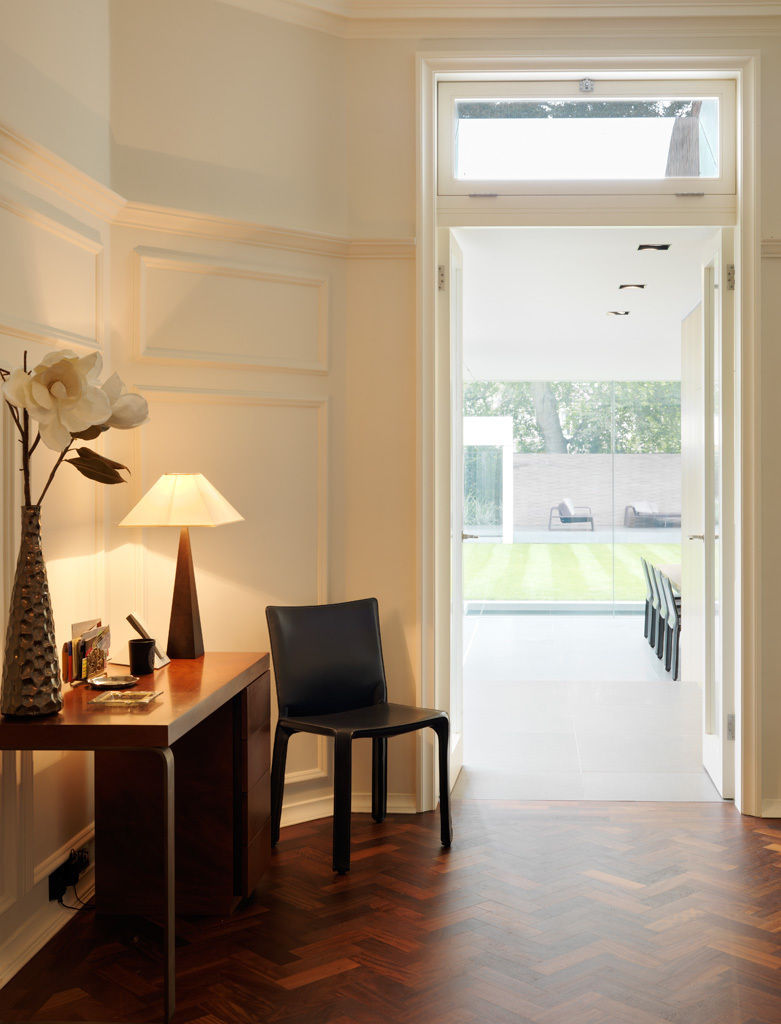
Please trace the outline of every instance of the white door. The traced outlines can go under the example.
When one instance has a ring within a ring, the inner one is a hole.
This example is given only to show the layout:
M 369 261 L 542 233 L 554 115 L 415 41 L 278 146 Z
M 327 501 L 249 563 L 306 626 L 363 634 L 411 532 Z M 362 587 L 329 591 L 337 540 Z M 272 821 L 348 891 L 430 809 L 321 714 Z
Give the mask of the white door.
M 731 518 L 722 523 L 722 496 L 725 491 L 724 468 L 731 457 L 731 405 L 723 400 L 722 378 L 731 379 L 732 357 L 731 333 L 732 301 L 727 282 L 725 254 L 732 239 L 723 237 L 703 267 L 703 300 L 682 323 L 682 680 L 700 684 L 703 695 L 703 764 L 720 794 L 726 798 L 734 797 L 734 693 L 729 652 L 731 631 L 724 617 L 731 619 L 731 601 L 726 601 L 732 576 L 731 551 Z
M 451 457 L 450 462 L 451 492 L 450 511 L 451 559 L 451 614 L 450 619 L 451 639 L 450 662 L 450 714 L 452 735 L 451 746 L 451 783 L 455 783 L 463 763 L 463 562 L 462 551 L 464 526 L 463 511 L 464 478 L 463 457 L 463 254 L 453 235 L 449 231 L 449 273 L 445 276 L 449 281 L 449 297 L 451 409 Z

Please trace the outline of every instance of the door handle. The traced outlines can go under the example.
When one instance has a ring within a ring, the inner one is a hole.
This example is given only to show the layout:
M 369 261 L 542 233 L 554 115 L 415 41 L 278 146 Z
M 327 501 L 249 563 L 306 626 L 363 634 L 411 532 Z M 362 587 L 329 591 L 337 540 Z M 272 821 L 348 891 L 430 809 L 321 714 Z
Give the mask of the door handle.
M 688 539 L 693 540 L 697 539 L 701 540 L 705 540 L 704 534 L 696 534 L 692 535 L 689 535 Z
M 478 535 L 470 534 L 462 532 L 461 536 L 462 540 L 462 541 L 472 539 L 478 539 Z

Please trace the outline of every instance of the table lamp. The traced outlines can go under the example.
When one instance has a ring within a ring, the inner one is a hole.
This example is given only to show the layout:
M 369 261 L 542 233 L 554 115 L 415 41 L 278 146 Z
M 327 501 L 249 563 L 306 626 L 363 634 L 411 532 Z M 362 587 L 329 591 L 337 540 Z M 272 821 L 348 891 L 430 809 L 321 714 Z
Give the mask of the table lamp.
M 243 520 L 242 516 L 237 512 L 202 474 L 163 474 L 119 524 L 128 527 L 177 526 L 181 527 L 167 649 L 168 657 L 189 659 L 201 657 L 204 651 L 198 601 L 189 535 L 189 526 L 204 526 L 213 527 Z

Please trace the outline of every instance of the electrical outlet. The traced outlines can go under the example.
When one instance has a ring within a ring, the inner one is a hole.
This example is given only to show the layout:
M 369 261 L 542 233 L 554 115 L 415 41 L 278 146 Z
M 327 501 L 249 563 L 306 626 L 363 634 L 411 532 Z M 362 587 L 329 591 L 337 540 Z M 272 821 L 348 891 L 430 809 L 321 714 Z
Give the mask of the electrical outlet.
M 68 887 L 76 885 L 80 876 L 90 864 L 89 851 L 85 846 L 77 850 L 71 850 L 67 860 L 49 875 L 49 901 L 61 901 Z

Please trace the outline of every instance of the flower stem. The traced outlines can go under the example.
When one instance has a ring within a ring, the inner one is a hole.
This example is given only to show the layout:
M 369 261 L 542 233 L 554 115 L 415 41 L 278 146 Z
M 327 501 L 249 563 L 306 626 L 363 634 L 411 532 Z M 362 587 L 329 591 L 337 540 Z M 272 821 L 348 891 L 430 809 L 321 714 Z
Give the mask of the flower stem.
M 41 436 L 39 431 L 29 451 L 29 457 L 33 454 L 41 440 Z
M 72 440 L 65 449 L 60 454 L 50 474 L 39 498 L 37 504 L 41 505 L 44 497 L 48 490 L 59 467 L 65 458 L 66 455 L 72 446 L 73 442 Z
M 30 477 L 30 461 L 29 438 L 29 414 L 27 410 L 23 410 L 23 417 L 22 461 L 24 485 L 24 500 L 26 506 L 30 506 L 31 502 Z

